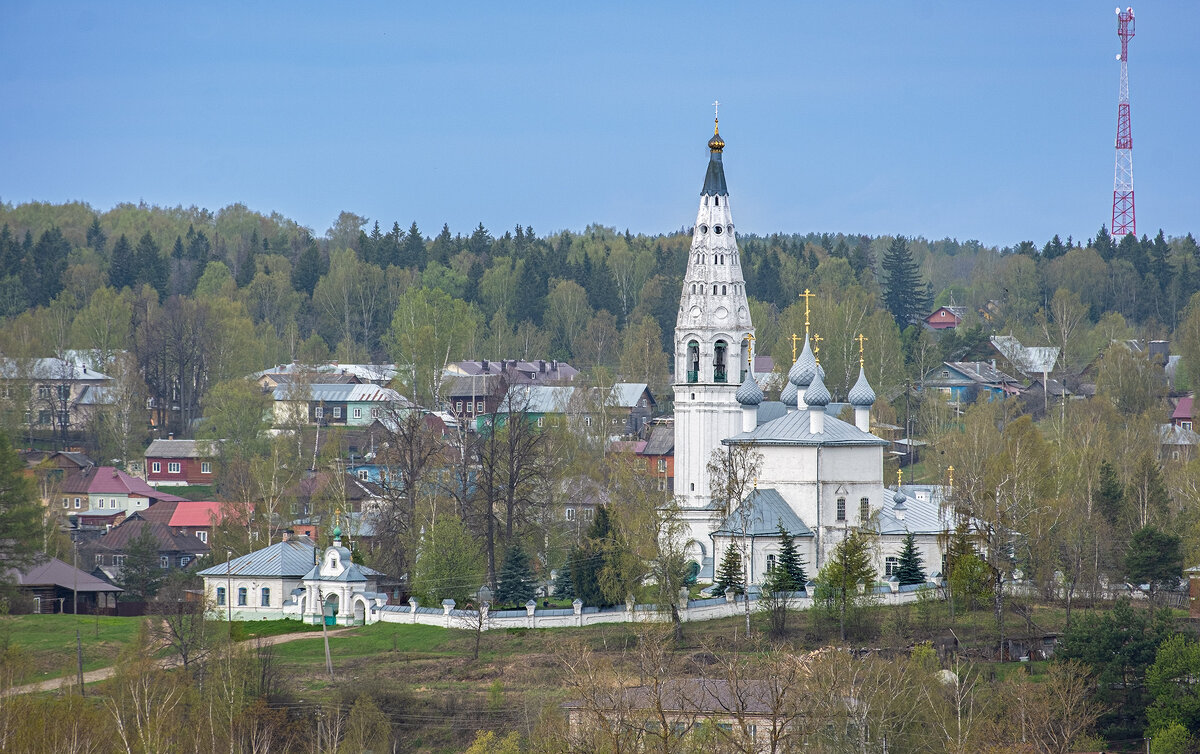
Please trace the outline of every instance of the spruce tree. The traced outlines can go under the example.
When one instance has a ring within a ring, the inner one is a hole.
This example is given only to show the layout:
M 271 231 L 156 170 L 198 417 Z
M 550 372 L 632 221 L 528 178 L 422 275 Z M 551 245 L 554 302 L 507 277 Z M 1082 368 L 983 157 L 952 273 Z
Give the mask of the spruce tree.
M 321 266 L 320 253 L 316 243 L 310 239 L 292 271 L 291 280 L 292 286 L 295 291 L 307 294 L 311 296 L 321 275 Z
M 601 506 L 597 508 L 595 517 L 585 536 L 582 546 L 577 549 L 571 560 L 571 574 L 575 593 L 587 606 L 605 606 L 609 604 L 605 599 L 600 583 L 600 574 L 610 550 L 613 534 L 608 508 Z
M 121 567 L 120 585 L 125 591 L 122 597 L 137 601 L 146 601 L 155 596 L 167 572 L 160 567 L 159 545 L 151 530 L 151 524 L 135 514 L 136 518 L 128 520 L 125 525 L 141 525 L 141 529 L 136 536 L 131 539 L 126 549 L 124 562 Z
M 423 269 L 426 265 L 426 256 L 427 252 L 424 238 L 414 220 L 404 237 L 402 261 L 399 266 Z
M 518 540 L 514 541 L 507 549 L 499 575 L 495 600 L 500 604 L 523 604 L 535 596 L 535 580 L 530 564 L 530 558 Z
M 915 547 L 915 535 L 911 532 L 905 537 L 904 545 L 899 557 L 898 567 L 893 573 L 897 578 L 900 585 L 905 586 L 925 583 L 926 575 L 923 566 L 923 559 Z
M 1107 460 L 1102 460 L 1100 466 L 1100 473 L 1099 484 L 1093 495 L 1093 505 L 1096 511 L 1100 513 L 1110 525 L 1115 525 L 1121 514 L 1124 501 L 1124 491 L 1114 465 Z
M 794 592 L 803 589 L 807 581 L 803 560 L 796 549 L 794 539 L 790 532 L 780 524 L 778 528 L 781 539 L 781 547 L 778 559 L 768 578 L 768 589 L 772 592 Z
M 137 277 L 136 266 L 132 247 L 126 236 L 122 234 L 115 243 L 112 250 L 109 271 L 109 285 L 118 291 L 124 288 L 133 287 L 136 283 Z
M 743 575 L 742 558 L 737 546 L 732 544 L 725 549 L 714 584 L 714 593 L 719 596 L 723 596 L 728 589 L 733 589 L 735 594 L 741 594 L 745 591 Z
M 134 252 L 135 265 L 137 276 L 137 282 L 147 284 L 154 288 L 161 296 L 165 294 L 167 285 L 167 273 L 166 262 L 161 255 L 160 250 L 149 231 L 146 231 L 139 241 Z
M 14 450 L 7 434 L 0 432 L 0 562 L 6 567 L 21 569 L 36 563 L 39 559 L 44 540 L 43 516 L 44 510 L 38 499 L 32 476 L 26 475 L 24 462 Z
M 895 236 L 884 255 L 881 265 L 885 275 L 886 287 L 884 298 L 885 308 L 892 314 L 898 325 L 902 330 L 925 315 L 929 305 L 926 288 L 922 281 L 921 276 L 906 239 L 902 236 Z

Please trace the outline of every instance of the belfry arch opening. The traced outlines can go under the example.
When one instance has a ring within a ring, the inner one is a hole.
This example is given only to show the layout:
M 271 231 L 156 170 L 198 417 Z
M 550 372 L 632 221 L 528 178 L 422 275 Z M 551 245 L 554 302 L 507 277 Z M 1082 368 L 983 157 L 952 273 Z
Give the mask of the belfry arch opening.
M 693 340 L 688 343 L 687 350 L 687 383 L 694 383 L 698 382 L 700 361 L 699 352 L 699 345 L 697 341 Z
M 721 383 L 725 383 L 728 381 L 727 374 L 727 358 L 728 344 L 723 340 L 719 340 L 715 343 L 714 350 L 714 382 Z

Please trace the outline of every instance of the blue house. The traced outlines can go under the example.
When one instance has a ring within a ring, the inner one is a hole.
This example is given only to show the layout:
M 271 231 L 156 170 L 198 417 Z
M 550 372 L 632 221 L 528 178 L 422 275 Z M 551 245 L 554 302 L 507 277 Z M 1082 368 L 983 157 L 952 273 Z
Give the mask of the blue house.
M 998 370 L 993 362 L 973 361 L 975 362 L 945 362 L 926 373 L 921 382 L 921 389 L 936 391 L 944 395 L 948 402 L 957 403 L 971 403 L 982 398 L 989 401 L 1016 395 L 1021 392 L 1021 383 L 1011 376 Z

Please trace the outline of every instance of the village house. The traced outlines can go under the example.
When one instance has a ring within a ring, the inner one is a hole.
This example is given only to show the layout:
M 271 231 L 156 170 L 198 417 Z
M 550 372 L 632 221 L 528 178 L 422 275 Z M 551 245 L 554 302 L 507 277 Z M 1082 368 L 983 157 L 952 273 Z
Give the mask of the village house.
M 307 425 L 363 427 L 411 406 L 410 402 L 393 389 L 372 384 L 311 384 L 303 387 L 303 393 L 298 395 L 291 385 L 277 386 L 272 392 L 274 403 L 273 422 L 277 427 L 300 423 Z
M 197 485 L 213 485 L 216 458 L 219 453 L 214 442 L 203 440 L 179 440 L 171 438 L 153 440 L 145 452 L 146 481 L 151 487 Z
M 3 575 L 5 579 L 11 581 L 19 592 L 32 600 L 32 612 L 37 614 L 70 613 L 91 615 L 95 614 L 110 615 L 115 614 L 117 596 L 124 590 L 56 558 L 49 558 L 24 570 L 9 569 Z
M 200 558 L 210 553 L 209 545 L 196 536 L 174 532 L 169 525 L 147 519 L 138 512 L 132 512 L 118 525 L 105 532 L 78 532 L 79 562 L 100 569 L 111 581 L 120 582 L 122 568 L 132 543 L 147 530 L 155 543 L 159 559 L 159 567 L 164 570 L 187 568 Z
M 962 324 L 966 314 L 966 307 L 958 306 L 940 306 L 922 320 L 926 329 L 937 330 L 954 329 Z
M 106 405 L 111 402 L 105 392 L 112 381 L 110 377 L 77 360 L 49 357 L 32 359 L 0 358 L 0 410 L 14 418 L 14 422 L 27 428 L 33 436 L 41 438 L 53 437 L 66 441 L 77 440 L 80 431 L 89 423 L 97 406 Z
M 565 362 L 540 360 L 534 361 L 510 360 L 468 360 L 450 363 L 444 371 L 442 393 L 448 411 L 467 426 L 473 426 L 477 417 L 495 412 L 509 387 L 518 384 L 546 384 L 561 385 L 569 383 L 579 374 L 578 370 Z
M 920 383 L 921 390 L 933 390 L 943 395 L 947 401 L 956 404 L 971 403 L 981 399 L 990 401 L 1016 395 L 1021 392 L 1020 382 L 1015 378 L 997 369 L 994 362 L 972 361 L 974 362 L 945 362 L 926 373 Z
M 67 475 L 59 487 L 58 495 L 62 512 L 76 518 L 79 526 L 90 526 L 101 527 L 115 525 L 129 513 L 147 510 L 153 503 L 163 500 L 177 501 L 184 499 L 155 489 L 142 480 L 112 466 L 93 466 Z

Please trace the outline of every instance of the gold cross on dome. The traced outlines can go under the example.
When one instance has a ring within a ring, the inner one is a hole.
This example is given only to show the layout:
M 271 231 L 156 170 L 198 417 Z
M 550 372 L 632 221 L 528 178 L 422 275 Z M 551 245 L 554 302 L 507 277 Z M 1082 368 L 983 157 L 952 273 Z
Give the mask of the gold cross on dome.
M 820 348 L 819 343 L 825 339 L 818 334 L 814 332 L 812 337 L 813 343 L 813 348 L 814 358 L 817 364 L 819 364 L 819 356 Z
M 804 299 L 805 303 L 805 323 L 806 335 L 808 334 L 810 325 L 810 316 L 809 299 L 815 295 L 811 293 L 809 289 L 806 288 L 803 294 L 799 294 L 799 297 Z
M 746 338 L 749 342 L 747 350 L 748 369 L 753 370 L 753 343 L 755 338 L 753 334 L 747 334 Z
M 897 489 L 899 489 L 902 483 L 903 471 L 902 469 L 897 469 Z
M 791 336 L 793 357 L 793 362 L 795 362 L 797 357 L 797 342 L 801 339 L 794 332 Z
M 950 465 L 947 470 L 948 476 L 949 486 L 953 489 L 954 479 L 954 466 Z
M 864 342 L 869 339 L 860 333 L 855 340 L 857 340 L 859 344 L 860 352 L 860 367 L 864 367 Z

